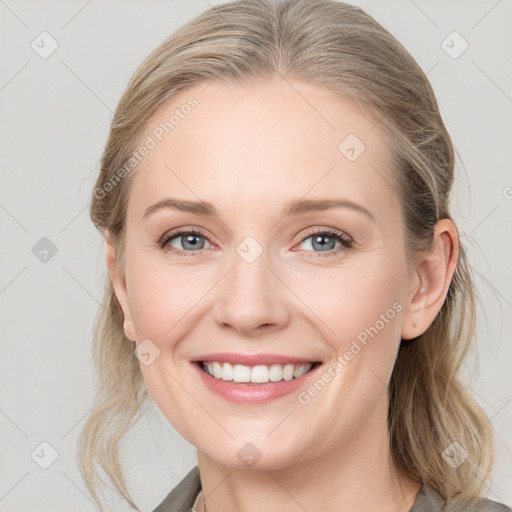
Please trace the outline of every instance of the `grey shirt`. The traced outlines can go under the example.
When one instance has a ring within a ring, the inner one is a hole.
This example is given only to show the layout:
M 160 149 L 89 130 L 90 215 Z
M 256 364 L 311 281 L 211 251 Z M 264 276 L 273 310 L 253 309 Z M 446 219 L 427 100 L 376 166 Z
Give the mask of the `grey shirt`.
M 447 507 L 441 497 L 434 489 L 427 485 L 423 484 L 417 495 L 414 503 L 409 512 L 512 512 L 512 509 L 503 504 L 484 498 L 475 501 L 470 504 Z M 178 484 L 157 507 L 153 512 L 188 512 L 193 506 L 201 487 L 200 475 L 197 464 Z

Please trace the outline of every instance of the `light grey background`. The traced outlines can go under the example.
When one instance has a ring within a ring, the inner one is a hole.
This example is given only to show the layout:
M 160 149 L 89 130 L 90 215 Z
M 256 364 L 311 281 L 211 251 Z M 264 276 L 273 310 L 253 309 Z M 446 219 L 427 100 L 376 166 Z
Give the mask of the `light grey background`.
M 1 171 L 0 204 L 1 239 L 0 300 L 2 329 L 0 367 L 1 388 L 0 423 L 1 446 L 0 511 L 94 511 L 75 462 L 75 442 L 92 404 L 93 384 L 91 357 L 92 324 L 100 301 L 105 270 L 102 241 L 89 220 L 87 208 L 114 109 L 133 70 L 150 51 L 186 21 L 218 2 L 194 1 L 45 1 L 0 0 L 1 38 Z M 459 154 L 453 211 L 474 269 L 481 300 L 478 324 L 479 341 L 465 367 L 478 398 L 496 429 L 499 458 L 486 494 L 492 499 L 512 505 L 512 347 L 510 338 L 512 310 L 512 114 L 512 4 L 510 0 L 458 1 L 396 0 L 351 2 L 362 6 L 403 43 L 427 73 L 436 92 L 442 113 Z M 149 406 L 146 417 L 133 432 L 126 453 L 130 491 L 143 512 L 151 510 L 196 462 L 195 450 L 172 429 L 154 406 Z M 45 60 L 30 47 L 45 30 L 58 42 L 58 49 Z M 50 239 L 58 251 L 44 264 L 31 250 L 43 236 Z M 51 456 L 51 448 L 39 444 L 45 441 L 55 449 L 59 456 L 47 470 L 35 463 Z M 463 41 L 449 34 L 456 30 L 470 46 L 456 59 L 445 51 L 458 52 Z M 117 503 L 115 510 L 129 510 Z

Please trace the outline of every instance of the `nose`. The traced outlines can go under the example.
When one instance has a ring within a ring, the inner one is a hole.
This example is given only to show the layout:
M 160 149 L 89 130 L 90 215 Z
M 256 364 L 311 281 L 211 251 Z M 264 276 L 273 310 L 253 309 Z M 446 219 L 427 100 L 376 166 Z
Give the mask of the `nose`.
M 255 261 L 248 263 L 236 253 L 232 268 L 222 281 L 214 307 L 214 319 L 218 326 L 224 330 L 230 329 L 249 337 L 259 335 L 263 332 L 268 333 L 286 327 L 290 320 L 290 292 L 274 270 L 270 268 L 264 251 Z

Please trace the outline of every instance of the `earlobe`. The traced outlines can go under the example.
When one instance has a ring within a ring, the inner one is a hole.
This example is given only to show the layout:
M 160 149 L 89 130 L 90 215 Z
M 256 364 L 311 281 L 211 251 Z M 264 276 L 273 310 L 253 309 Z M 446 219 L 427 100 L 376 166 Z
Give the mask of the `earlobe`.
M 118 264 L 116 257 L 114 245 L 108 232 L 105 230 L 104 236 L 105 244 L 105 252 L 106 262 L 109 274 L 114 290 L 115 294 L 123 312 L 123 326 L 125 335 L 129 340 L 134 341 L 136 340 L 135 330 L 128 303 L 127 290 L 125 277 Z
M 457 230 L 453 222 L 448 219 L 442 219 L 435 224 L 434 231 L 432 249 L 422 254 L 417 262 L 415 272 L 415 281 L 409 295 L 410 299 L 407 303 L 406 310 L 403 317 L 402 331 L 401 335 L 402 339 L 412 339 L 422 334 L 430 327 L 445 301 L 452 278 L 457 264 L 459 249 L 459 244 Z

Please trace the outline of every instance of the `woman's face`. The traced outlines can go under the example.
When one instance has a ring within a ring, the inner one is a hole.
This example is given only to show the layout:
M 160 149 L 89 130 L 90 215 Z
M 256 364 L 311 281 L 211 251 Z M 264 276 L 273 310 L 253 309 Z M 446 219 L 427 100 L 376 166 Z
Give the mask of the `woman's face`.
M 412 285 L 406 263 L 401 208 L 390 179 L 390 156 L 377 125 L 344 102 L 318 86 L 275 80 L 244 87 L 215 83 L 197 86 L 182 93 L 158 111 L 149 124 L 142 143 L 149 149 L 136 169 L 128 203 L 125 280 L 115 281 L 116 293 L 124 309 L 126 335 L 139 343 L 140 369 L 151 397 L 177 431 L 203 453 L 228 467 L 244 467 L 257 462 L 259 468 L 276 469 L 327 454 L 342 446 L 359 447 L 385 433 L 387 414 L 387 386 L 397 353 Z M 196 204 L 204 200 L 209 208 L 151 207 L 170 199 Z M 308 374 L 289 380 L 299 361 L 317 363 Z M 218 361 L 217 378 L 206 374 L 199 361 Z M 266 383 L 235 382 L 226 361 L 234 364 L 236 379 L 277 379 Z M 341 201 L 336 207 L 314 209 L 316 202 Z

